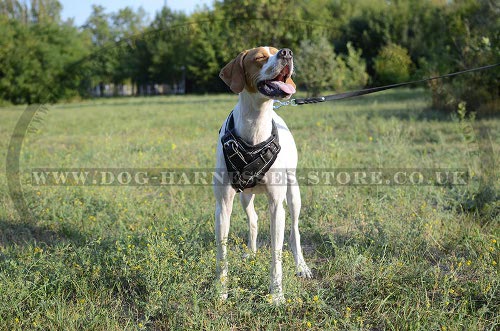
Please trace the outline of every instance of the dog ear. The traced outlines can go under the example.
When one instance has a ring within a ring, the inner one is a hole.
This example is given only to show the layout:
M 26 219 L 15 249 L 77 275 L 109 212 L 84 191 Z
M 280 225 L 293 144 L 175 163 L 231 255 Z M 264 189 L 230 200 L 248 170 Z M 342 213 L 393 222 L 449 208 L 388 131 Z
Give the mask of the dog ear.
M 247 51 L 243 51 L 234 59 L 227 64 L 220 72 L 219 77 L 230 87 L 231 91 L 237 94 L 244 90 L 245 84 L 245 75 L 243 67 L 243 61 L 244 57 L 247 53 Z

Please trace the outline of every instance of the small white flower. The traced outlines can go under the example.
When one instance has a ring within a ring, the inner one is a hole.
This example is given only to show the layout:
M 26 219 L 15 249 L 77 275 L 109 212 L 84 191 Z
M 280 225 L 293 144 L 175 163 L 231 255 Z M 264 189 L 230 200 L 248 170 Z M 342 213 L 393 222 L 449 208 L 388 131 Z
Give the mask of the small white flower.
M 490 39 L 487 37 L 482 37 L 482 43 L 486 46 L 491 46 Z

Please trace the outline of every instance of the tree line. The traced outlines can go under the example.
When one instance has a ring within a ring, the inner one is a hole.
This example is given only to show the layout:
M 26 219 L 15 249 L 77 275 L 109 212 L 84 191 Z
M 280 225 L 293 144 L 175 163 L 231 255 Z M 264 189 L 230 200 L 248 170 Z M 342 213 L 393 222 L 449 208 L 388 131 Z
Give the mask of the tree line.
M 261 45 L 292 48 L 296 56 L 296 82 L 311 95 L 333 90 L 338 91 L 398 82 L 461 70 L 473 67 L 500 62 L 499 34 L 500 28 L 500 8 L 494 0 L 291 0 L 285 1 L 263 0 L 220 0 L 189 15 L 164 7 L 150 18 L 143 9 L 134 10 L 127 7 L 111 13 L 101 6 L 94 6 L 84 25 L 76 26 L 73 21 L 61 19 L 62 5 L 56 0 L 0 0 L 0 99 L 8 103 L 56 102 L 62 100 L 91 97 L 95 93 L 102 95 L 106 87 L 113 86 L 112 94 L 119 94 L 119 87 L 128 86 L 132 95 L 145 94 L 150 87 L 159 85 L 182 86 L 182 93 L 212 93 L 228 91 L 218 77 L 219 69 L 242 50 Z M 432 93 L 434 106 L 443 109 L 456 109 L 457 102 L 466 101 L 468 109 L 480 111 L 498 110 L 498 68 L 492 70 L 469 74 L 451 80 L 435 81 L 428 85 Z

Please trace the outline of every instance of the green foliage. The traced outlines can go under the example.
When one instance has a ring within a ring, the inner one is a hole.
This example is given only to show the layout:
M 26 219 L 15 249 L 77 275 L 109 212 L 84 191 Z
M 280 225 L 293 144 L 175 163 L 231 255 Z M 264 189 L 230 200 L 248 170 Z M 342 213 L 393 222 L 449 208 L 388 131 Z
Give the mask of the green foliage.
M 336 58 L 337 66 L 335 70 L 335 77 L 333 86 L 335 90 L 345 90 L 362 88 L 369 82 L 369 76 L 366 71 L 366 65 L 365 60 L 361 57 L 362 53 L 361 49 L 356 50 L 353 46 L 351 42 L 347 42 L 347 55 L 338 55 Z
M 411 59 L 406 49 L 398 45 L 391 43 L 381 48 L 377 56 L 374 60 L 374 67 L 376 74 L 376 78 L 379 83 L 384 84 L 399 83 L 407 81 L 410 78 L 412 63 Z
M 94 86 L 98 85 L 103 95 L 104 84 L 113 83 L 115 87 L 130 80 L 133 88 L 137 91 L 136 83 L 145 83 L 150 81 L 148 69 L 150 62 L 151 54 L 140 34 L 144 32 L 146 27 L 146 13 L 140 8 L 134 12 L 129 6 L 113 14 L 106 13 L 104 7 L 93 4 L 92 12 L 85 25 L 93 44 L 93 52 L 89 58 L 84 61 L 91 68 L 88 77 Z M 114 93 L 119 92 L 115 89 Z
M 163 8 L 156 16 L 151 25 L 147 33 L 152 35 L 147 40 L 147 48 L 151 59 L 151 63 L 147 69 L 153 81 L 165 83 L 176 83 L 182 76 L 186 65 L 185 61 L 188 56 L 189 47 L 188 42 L 183 30 L 187 25 L 187 19 L 185 15 L 173 12 L 167 8 Z
M 19 14 L 15 11 L 0 16 L 0 32 L 3 36 L 0 40 L 0 98 L 15 103 L 54 102 L 62 98 L 67 98 L 75 95 L 80 82 L 78 77 L 68 77 L 67 65 L 79 59 L 88 52 L 87 41 L 73 26 L 56 20 L 58 13 L 51 13 L 61 9 L 57 6 L 51 7 L 53 1 L 38 1 L 37 6 L 30 11 Z M 16 14 L 27 19 L 26 20 L 14 19 Z M 44 2 L 50 10 L 42 6 Z M 41 12 L 36 12 L 35 8 L 40 8 Z
M 287 47 L 297 51 L 299 45 L 298 41 L 306 39 L 308 34 L 314 34 L 318 27 L 302 23 L 301 15 L 302 11 L 297 7 L 285 2 L 262 0 L 256 1 L 221 1 L 214 4 L 215 10 L 195 13 L 189 18 L 190 28 L 190 35 L 186 36 L 189 41 L 189 53 L 186 59 L 190 81 L 195 85 L 194 90 L 199 91 L 228 91 L 227 87 L 222 83 L 218 75 L 221 68 L 239 54 L 242 50 L 260 46 L 273 46 L 278 48 Z
M 464 190 L 456 190 L 454 198 L 458 207 L 463 211 L 479 215 L 481 219 L 493 219 L 500 215 L 500 189 L 498 186 L 498 175 L 495 165 L 495 157 L 493 147 L 490 145 L 491 150 L 486 154 L 481 155 L 481 166 L 478 172 L 473 172 L 475 183 L 469 186 Z M 464 150 L 472 150 L 477 149 L 480 139 L 489 139 L 489 128 L 485 127 L 480 127 L 476 121 L 476 112 L 468 113 L 465 102 L 460 102 L 456 113 L 459 123 L 464 145 Z M 467 157 L 473 158 L 474 157 L 469 151 Z M 482 141 L 483 147 L 485 143 Z
M 297 82 L 303 84 L 310 95 L 314 96 L 318 96 L 322 90 L 330 89 L 336 76 L 337 63 L 336 59 L 336 55 L 332 46 L 325 38 L 321 38 L 316 41 L 305 40 L 301 41 L 299 48 L 300 50 L 296 57 L 296 72 L 298 77 Z
M 429 74 L 441 74 L 449 72 L 453 72 L 490 64 L 500 63 L 500 35 L 496 32 L 500 30 L 500 22 L 498 18 L 498 11 L 491 2 L 486 0 L 476 1 L 469 0 L 451 4 L 442 14 L 440 21 L 447 33 L 440 35 L 439 42 L 434 45 L 420 62 L 420 68 Z M 433 106 L 438 109 L 454 112 L 460 102 L 465 100 L 469 111 L 474 111 L 481 114 L 496 113 L 500 110 L 498 98 L 498 68 L 460 76 L 453 79 L 432 82 L 430 86 L 433 98 Z
M 368 75 L 365 70 L 366 66 L 364 61 L 361 57 L 361 50 L 355 50 L 351 43 L 347 43 L 348 55 L 337 55 L 331 45 L 326 38 L 322 37 L 313 41 L 309 40 L 303 40 L 300 45 L 300 50 L 297 55 L 297 82 L 304 85 L 309 94 L 313 96 L 317 96 L 323 91 L 332 89 L 337 91 L 357 88 L 362 87 L 367 84 L 368 79 Z
M 420 78 L 500 62 L 498 10 L 490 0 L 430 1 L 341 0 L 281 1 L 258 0 L 250 1 L 216 1 L 211 8 L 205 7 L 188 16 L 165 7 L 149 22 L 144 11 L 125 8 L 109 13 L 101 6 L 94 6 L 83 28 L 76 28 L 72 21 L 63 22 L 60 17 L 61 6 L 57 0 L 31 0 L 29 5 L 21 0 L 0 0 L 0 31 L 3 37 L 0 41 L 0 99 L 15 103 L 29 103 L 45 100 L 55 101 L 76 96 L 86 96 L 97 87 L 103 92 L 105 85 L 112 84 L 116 88 L 122 84 L 129 84 L 136 95 L 152 84 L 176 84 L 185 80 L 187 92 L 220 92 L 228 90 L 218 77 L 221 67 L 243 50 L 261 45 L 292 48 L 300 63 L 300 55 L 315 52 L 302 48 L 319 46 L 318 51 L 331 54 L 319 40 L 323 38 L 335 52 L 334 59 L 323 63 L 323 78 L 306 71 L 321 72 L 320 68 L 299 66 L 296 79 L 311 95 L 325 89 L 345 90 L 364 86 L 369 82 L 376 84 L 399 82 L 411 77 Z M 434 108 L 453 112 L 460 100 L 466 101 L 470 111 L 495 113 L 498 109 L 498 69 L 430 83 Z M 301 79 L 300 70 L 308 76 Z

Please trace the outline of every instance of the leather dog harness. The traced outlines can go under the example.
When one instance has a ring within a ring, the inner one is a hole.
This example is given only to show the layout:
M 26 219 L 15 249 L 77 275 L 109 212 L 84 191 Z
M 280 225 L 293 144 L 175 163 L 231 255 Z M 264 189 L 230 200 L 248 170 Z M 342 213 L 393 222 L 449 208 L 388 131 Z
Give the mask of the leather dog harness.
M 231 112 L 226 122 L 224 135 L 221 139 L 226 166 L 231 184 L 236 191 L 240 192 L 247 188 L 255 187 L 275 161 L 281 148 L 279 144 L 279 139 L 277 127 L 273 119 L 272 124 L 272 129 L 270 138 L 263 142 L 256 145 L 250 145 L 235 134 L 233 113 Z

